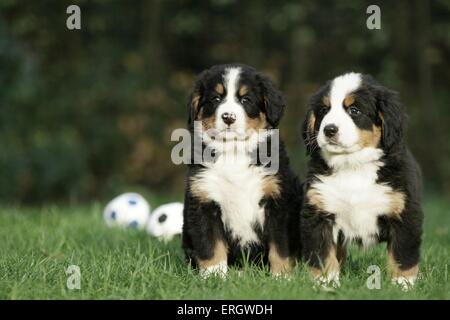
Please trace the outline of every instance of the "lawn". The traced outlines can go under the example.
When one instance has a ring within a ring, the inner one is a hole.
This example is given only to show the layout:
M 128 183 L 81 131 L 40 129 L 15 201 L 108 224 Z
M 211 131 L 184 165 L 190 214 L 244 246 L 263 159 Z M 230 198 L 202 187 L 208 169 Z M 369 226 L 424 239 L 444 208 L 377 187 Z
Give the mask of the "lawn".
M 151 238 L 142 231 L 110 229 L 103 223 L 100 204 L 94 204 L 88 207 L 69 207 L 19 208 L 3 207 L 0 211 L 0 299 L 7 299 L 450 299 L 449 271 L 450 227 L 450 201 L 438 198 L 428 198 L 424 205 L 426 217 L 420 279 L 414 289 L 404 292 L 389 283 L 385 267 L 385 246 L 381 245 L 367 252 L 352 246 L 341 280 L 341 287 L 335 291 L 315 290 L 304 266 L 299 264 L 290 280 L 272 278 L 266 269 L 259 266 L 247 266 L 240 272 L 232 269 L 226 281 L 216 278 L 201 280 L 195 271 L 190 269 L 184 259 L 179 238 L 165 244 Z M 81 274 L 80 289 L 71 290 L 67 288 L 66 268 L 71 265 L 79 266 Z M 379 265 L 381 270 L 381 289 L 367 289 L 366 280 L 370 275 L 366 269 L 371 265 Z

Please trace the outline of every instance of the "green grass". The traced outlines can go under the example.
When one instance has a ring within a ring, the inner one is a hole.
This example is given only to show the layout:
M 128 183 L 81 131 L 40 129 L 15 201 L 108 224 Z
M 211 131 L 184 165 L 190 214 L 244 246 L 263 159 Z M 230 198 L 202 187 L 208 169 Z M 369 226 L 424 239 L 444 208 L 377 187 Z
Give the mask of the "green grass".
M 184 259 L 179 238 L 165 244 L 151 238 L 142 231 L 109 229 L 103 222 L 99 204 L 81 208 L 46 207 L 42 209 L 18 208 L 0 208 L 0 299 L 7 299 L 450 299 L 449 271 L 450 223 L 450 201 L 434 198 L 426 201 L 424 206 L 426 214 L 424 240 L 422 250 L 421 277 L 414 289 L 404 292 L 389 283 L 385 267 L 385 246 L 381 245 L 367 252 L 352 247 L 342 277 L 340 288 L 331 292 L 314 289 L 305 267 L 298 265 L 290 281 L 271 277 L 266 268 L 255 266 L 245 266 L 242 275 L 232 268 L 226 281 L 216 278 L 201 280 L 195 271 L 190 269 Z M 66 286 L 67 276 L 65 272 L 69 265 L 78 265 L 81 271 L 81 290 L 69 290 Z M 366 288 L 367 268 L 371 265 L 381 266 L 381 290 L 370 290 Z

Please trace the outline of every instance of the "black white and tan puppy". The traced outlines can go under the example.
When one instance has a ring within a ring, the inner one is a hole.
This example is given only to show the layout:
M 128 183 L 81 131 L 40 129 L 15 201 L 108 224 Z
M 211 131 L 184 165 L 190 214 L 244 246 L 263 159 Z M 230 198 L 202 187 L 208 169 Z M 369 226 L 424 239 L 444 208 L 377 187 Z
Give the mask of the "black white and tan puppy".
M 412 285 L 417 279 L 423 217 L 421 206 L 421 175 L 420 170 L 405 142 L 406 116 L 396 93 L 380 85 L 369 76 L 356 73 L 348 73 L 331 80 L 312 97 L 303 128 L 303 137 L 310 157 L 309 168 L 305 184 L 305 197 L 301 218 L 302 253 L 312 268 L 313 275 L 322 281 L 339 285 L 339 272 L 346 255 L 346 245 L 353 241 L 365 247 L 381 242 L 387 242 L 388 266 L 393 280 L 404 286 Z
M 269 146 L 272 151 L 270 164 L 276 164 L 277 171 L 269 170 L 268 163 L 255 156 L 263 144 L 273 144 L 273 134 L 283 114 L 285 103 L 281 93 L 274 86 L 270 79 L 249 66 L 229 64 L 213 66 L 199 75 L 189 101 L 189 130 L 195 135 L 202 131 L 203 140 L 200 151 L 210 150 L 215 157 L 213 161 L 189 164 L 186 182 L 183 235 L 183 247 L 187 256 L 204 277 L 213 274 L 225 275 L 229 265 L 234 263 L 241 264 L 243 255 L 253 261 L 269 261 L 271 273 L 278 274 L 290 271 L 297 253 L 294 246 L 298 246 L 298 236 L 299 213 L 301 206 L 301 192 L 298 181 L 289 166 L 289 161 L 281 141 L 275 151 Z M 201 125 L 195 127 L 194 122 Z

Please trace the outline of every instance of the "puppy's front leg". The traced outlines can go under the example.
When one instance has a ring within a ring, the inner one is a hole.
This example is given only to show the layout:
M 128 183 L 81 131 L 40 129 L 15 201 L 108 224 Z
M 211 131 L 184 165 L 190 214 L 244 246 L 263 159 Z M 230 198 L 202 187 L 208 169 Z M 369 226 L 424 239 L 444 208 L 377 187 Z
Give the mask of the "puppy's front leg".
M 269 238 L 268 241 L 268 257 L 271 273 L 275 276 L 285 275 L 291 272 L 295 263 L 295 258 L 293 253 L 290 248 L 290 234 L 289 223 L 287 214 L 276 214 L 280 212 L 285 213 L 286 209 L 277 207 L 274 201 L 270 200 L 266 205 L 266 211 L 269 211 L 267 215 L 267 226 Z
M 340 266 L 337 255 L 336 245 L 333 241 L 332 227 L 330 219 L 323 213 L 307 205 L 303 210 L 301 218 L 301 226 L 302 248 L 303 255 L 311 269 L 312 276 L 320 283 L 325 285 L 332 284 L 335 288 L 340 286 L 339 278 Z
M 196 198 L 188 198 L 185 202 L 185 210 L 183 232 L 183 245 L 188 257 L 194 261 L 200 272 L 200 275 L 205 278 L 211 275 L 217 274 L 223 277 L 227 274 L 227 260 L 228 250 L 224 235 L 223 225 L 220 218 L 220 209 L 215 203 L 211 202 L 200 201 Z
M 334 245 L 329 247 L 327 251 L 328 253 L 323 256 L 320 260 L 320 269 L 312 265 L 311 272 L 314 278 L 321 284 L 327 285 L 331 284 L 334 287 L 339 287 L 340 285 L 339 274 L 340 276 L 340 265 L 336 255 L 336 250 Z
M 199 264 L 200 274 L 203 278 L 207 278 L 211 275 L 218 275 L 222 277 L 226 276 L 228 270 L 227 261 L 227 247 L 224 241 L 220 239 L 216 239 L 214 244 L 211 253 L 207 255 L 201 255 L 197 260 L 198 266 Z
M 390 237 L 388 241 L 388 268 L 393 282 L 398 284 L 405 290 L 409 289 L 416 281 L 419 269 L 420 250 L 421 238 L 421 215 L 415 213 L 410 210 L 408 211 L 404 211 L 401 215 L 401 219 L 392 219 Z
M 272 242 L 269 245 L 269 253 L 268 257 L 270 266 L 270 270 L 273 275 L 277 276 L 290 273 L 292 271 L 294 264 L 294 258 L 290 256 L 286 249 L 281 251 L 279 247 L 276 243 Z

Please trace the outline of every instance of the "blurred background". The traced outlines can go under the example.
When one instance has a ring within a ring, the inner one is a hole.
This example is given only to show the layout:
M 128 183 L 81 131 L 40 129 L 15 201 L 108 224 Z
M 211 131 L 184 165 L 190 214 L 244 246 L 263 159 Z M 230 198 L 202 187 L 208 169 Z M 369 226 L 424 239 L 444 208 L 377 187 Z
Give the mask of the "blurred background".
M 343 1 L 336 2 L 311 0 L 253 1 L 223 0 L 195 1 L 191 0 L 117 1 L 108 0 L 34 1 L 0 0 L 0 203 L 13 204 L 78 203 L 106 199 L 122 191 L 135 190 L 181 198 L 183 192 L 185 167 L 174 165 L 170 159 L 170 152 L 175 143 L 170 141 L 171 130 L 187 125 L 187 99 L 196 74 L 214 64 L 232 62 L 249 64 L 269 74 L 287 96 L 287 112 L 281 126 L 294 169 L 303 177 L 306 163 L 304 146 L 299 133 L 308 97 L 327 80 L 343 72 L 354 71 L 369 73 L 385 85 L 399 91 L 410 116 L 408 138 L 409 144 L 423 168 L 427 193 L 450 195 L 450 1 Z M 368 30 L 366 9 L 371 3 L 381 6 L 381 30 Z M 81 30 L 68 30 L 66 9 L 72 3 L 81 7 Z

